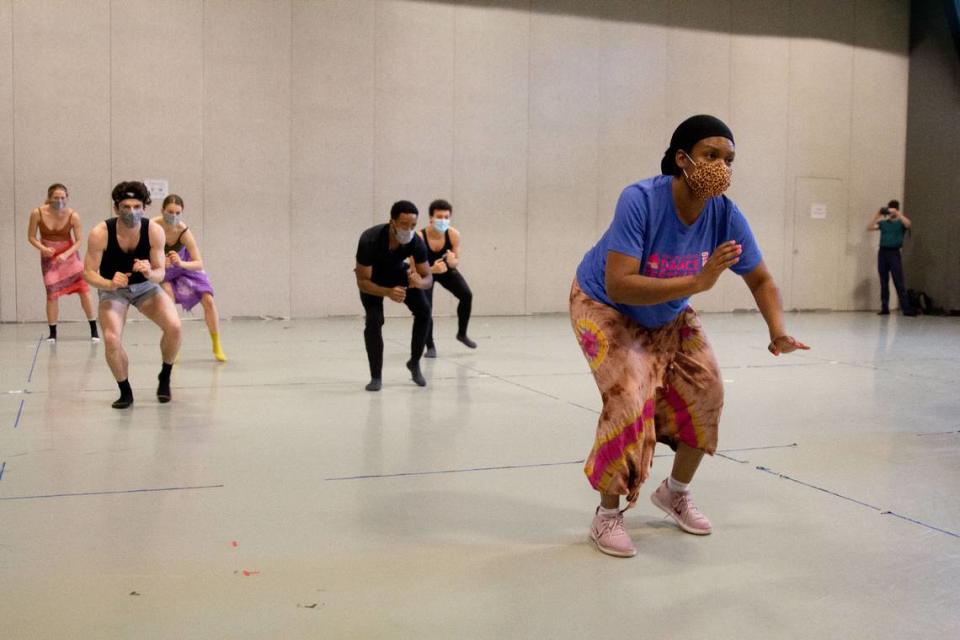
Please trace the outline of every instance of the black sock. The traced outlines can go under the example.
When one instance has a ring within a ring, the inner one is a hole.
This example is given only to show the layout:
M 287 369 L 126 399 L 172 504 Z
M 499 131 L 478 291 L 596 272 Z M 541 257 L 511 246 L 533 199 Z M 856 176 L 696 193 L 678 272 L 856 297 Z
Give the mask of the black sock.
M 90 329 L 91 333 L 91 337 L 99 337 L 98 333 L 97 324 L 96 320 L 89 320 Z
M 57 326 L 56 324 L 47 325 L 49 326 L 49 334 L 48 339 L 56 339 L 57 337 Z
M 125 380 L 116 382 L 120 390 L 120 396 L 112 405 L 113 408 L 122 409 L 129 407 L 133 402 L 133 396 L 131 387 L 127 378 Z
M 158 376 L 158 382 L 157 395 L 158 399 L 162 404 L 170 401 L 172 396 L 170 386 L 170 377 L 173 364 L 163 363 L 161 372 Z

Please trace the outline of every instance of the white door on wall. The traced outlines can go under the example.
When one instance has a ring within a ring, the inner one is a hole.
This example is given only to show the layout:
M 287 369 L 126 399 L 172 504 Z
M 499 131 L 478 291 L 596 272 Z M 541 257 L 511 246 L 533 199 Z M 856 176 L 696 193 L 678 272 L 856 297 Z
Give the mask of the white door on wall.
M 846 230 L 846 196 L 843 180 L 830 178 L 797 177 L 795 186 L 793 250 L 792 255 L 792 307 L 798 309 L 837 309 L 839 292 Z

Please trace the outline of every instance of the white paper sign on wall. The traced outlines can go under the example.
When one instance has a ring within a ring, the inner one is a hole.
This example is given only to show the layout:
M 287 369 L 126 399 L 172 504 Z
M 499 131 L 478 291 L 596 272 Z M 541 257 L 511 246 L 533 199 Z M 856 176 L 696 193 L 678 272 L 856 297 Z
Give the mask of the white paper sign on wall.
M 144 183 L 150 193 L 151 199 L 154 203 L 160 203 L 169 193 L 169 185 L 167 180 L 163 179 L 144 179 Z
M 811 218 L 816 219 L 827 219 L 827 205 L 820 203 L 812 203 L 810 209 L 810 214 Z

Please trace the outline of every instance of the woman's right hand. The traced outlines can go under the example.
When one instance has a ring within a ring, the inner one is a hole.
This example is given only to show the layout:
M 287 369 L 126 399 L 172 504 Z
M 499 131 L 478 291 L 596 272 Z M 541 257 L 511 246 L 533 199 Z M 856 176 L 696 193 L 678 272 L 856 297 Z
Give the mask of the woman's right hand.
M 437 274 L 442 274 L 448 271 L 448 265 L 444 260 L 440 259 L 435 262 L 431 268 L 432 273 Z
M 720 276 L 725 270 L 739 262 L 742 246 L 731 240 L 720 245 L 712 254 L 704 265 L 701 271 L 696 277 L 699 285 L 698 290 L 701 292 L 711 289 L 715 284 Z
M 42 246 L 40 250 L 42 258 L 51 258 L 55 255 L 55 251 L 52 247 Z

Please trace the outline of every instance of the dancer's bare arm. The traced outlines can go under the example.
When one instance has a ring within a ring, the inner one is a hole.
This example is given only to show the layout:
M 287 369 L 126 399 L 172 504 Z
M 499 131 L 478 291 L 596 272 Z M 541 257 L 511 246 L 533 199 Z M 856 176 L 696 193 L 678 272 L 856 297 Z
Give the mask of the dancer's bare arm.
M 768 326 L 770 341 L 768 349 L 774 356 L 799 350 L 807 350 L 809 347 L 791 336 L 787 335 L 782 312 L 782 303 L 778 287 L 765 265 L 762 261 L 758 266 L 749 273 L 742 277 L 753 295 L 759 310 Z
M 197 243 L 191 231 L 188 229 L 183 232 L 182 241 L 188 251 L 192 259 L 189 261 L 182 260 L 177 252 L 171 251 L 167 253 L 167 257 L 170 261 L 170 263 L 189 271 L 201 271 L 204 267 L 202 256 Z
M 658 278 L 640 275 L 641 265 L 637 258 L 613 251 L 608 251 L 605 275 L 606 294 L 616 303 L 635 305 L 652 305 L 690 296 L 711 289 L 721 274 L 739 261 L 741 247 L 733 240 L 720 245 L 709 258 L 699 274 L 669 278 Z

